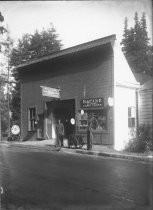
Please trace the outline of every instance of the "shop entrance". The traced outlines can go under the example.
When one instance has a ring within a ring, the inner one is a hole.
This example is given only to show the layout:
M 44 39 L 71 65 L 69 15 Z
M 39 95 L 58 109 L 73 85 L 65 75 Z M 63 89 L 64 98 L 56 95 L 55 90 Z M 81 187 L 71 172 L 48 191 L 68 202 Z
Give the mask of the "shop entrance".
M 65 137 L 66 137 L 71 134 L 74 133 L 75 129 L 75 126 L 71 124 L 71 119 L 74 118 L 75 120 L 75 101 L 74 99 L 71 99 L 67 100 L 60 100 L 48 102 L 46 103 L 47 107 L 47 126 L 48 134 L 49 138 L 54 138 L 55 126 L 60 118 L 64 126 L 65 132 Z

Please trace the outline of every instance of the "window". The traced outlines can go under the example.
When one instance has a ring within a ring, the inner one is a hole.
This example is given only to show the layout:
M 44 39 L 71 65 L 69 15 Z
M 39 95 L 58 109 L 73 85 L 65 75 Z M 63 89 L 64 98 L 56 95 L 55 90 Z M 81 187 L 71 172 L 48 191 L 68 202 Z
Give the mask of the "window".
M 34 131 L 35 129 L 36 115 L 36 108 L 34 107 L 30 108 L 28 110 L 28 130 L 30 131 Z
M 78 126 L 79 130 L 85 130 L 87 128 L 88 122 L 88 117 L 87 112 L 84 112 L 84 114 L 81 114 L 79 111 L 78 116 Z
M 128 127 L 131 128 L 135 127 L 136 121 L 135 123 L 136 119 L 136 108 L 134 107 L 128 107 Z
M 107 114 L 106 110 L 86 110 L 83 115 L 79 112 L 78 115 L 78 126 L 79 130 L 86 130 L 86 128 L 88 124 L 88 122 L 92 122 L 92 129 L 95 131 L 103 131 L 107 130 Z

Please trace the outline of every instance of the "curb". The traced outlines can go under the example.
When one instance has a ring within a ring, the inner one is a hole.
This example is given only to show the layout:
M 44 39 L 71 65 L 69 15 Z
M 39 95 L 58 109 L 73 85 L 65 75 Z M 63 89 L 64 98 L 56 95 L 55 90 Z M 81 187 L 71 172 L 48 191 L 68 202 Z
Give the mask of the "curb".
M 68 149 L 66 148 L 62 148 L 63 153 L 64 152 L 71 153 L 76 153 L 80 154 L 91 155 L 105 157 L 117 158 L 131 160 L 142 161 L 149 162 L 153 162 L 153 156 L 149 158 L 150 157 L 144 156 L 138 156 L 123 154 L 112 153 L 102 152 L 93 151 L 81 150 L 77 149 L 79 150 L 75 150 L 69 149 L 71 151 L 67 152 Z
M 1 143 L 7 145 L 10 147 L 18 147 L 23 148 L 36 149 L 40 151 L 60 151 L 73 154 L 75 153 L 80 154 L 91 155 L 105 157 L 117 158 L 121 159 L 134 160 L 138 161 L 153 162 L 153 156 L 147 157 L 149 156 L 140 156 L 124 154 L 120 154 L 107 152 L 100 152 L 92 150 L 88 151 L 90 150 L 73 149 L 67 148 L 66 147 L 62 148 L 57 148 L 53 146 L 55 145 L 41 145 L 37 146 L 33 145 L 26 145 L 15 143 L 8 144 L 3 142 Z
M 117 158 L 131 160 L 144 161 L 149 162 L 153 162 L 153 157 L 149 158 L 150 157 L 140 156 L 135 156 L 123 154 L 119 154 L 109 153 L 104 152 L 88 151 L 89 152 L 81 151 L 76 151 L 76 153 L 83 154 L 92 155 L 99 156 L 108 157 Z

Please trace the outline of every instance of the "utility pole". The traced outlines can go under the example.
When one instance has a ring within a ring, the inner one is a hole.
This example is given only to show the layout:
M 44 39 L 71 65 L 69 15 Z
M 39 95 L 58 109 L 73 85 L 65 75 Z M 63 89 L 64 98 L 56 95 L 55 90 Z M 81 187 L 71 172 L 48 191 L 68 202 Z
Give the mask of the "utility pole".
M 1 95 L 1 90 L 0 92 L 0 142 L 2 139 L 2 135 L 1 122 L 1 118 L 2 120 L 1 115 L 1 104 L 2 106 L 1 101 L 2 96 Z M 0 86 L 1 88 L 1 83 Z
M 9 59 L 9 44 L 8 47 L 8 66 L 7 71 L 8 69 L 8 73 L 7 77 L 8 75 L 7 82 L 7 93 L 8 107 L 8 139 L 10 136 L 10 74 Z
M 0 142 L 2 140 L 2 136 L 1 136 L 1 103 L 0 103 Z M 1 100 L 1 98 L 0 99 Z M 1 97 L 1 96 L 0 96 Z
M 10 136 L 10 69 L 9 60 L 10 52 L 9 54 L 10 50 L 10 45 L 9 41 L 3 41 L 5 42 L 0 42 L 0 44 L 4 44 L 2 45 L 7 46 L 7 100 L 8 114 L 8 139 Z M 0 110 L 1 112 L 1 107 Z M 0 116 L 1 118 L 1 113 Z M 0 130 L 1 132 L 1 127 Z M 0 124 L 1 126 L 1 122 Z

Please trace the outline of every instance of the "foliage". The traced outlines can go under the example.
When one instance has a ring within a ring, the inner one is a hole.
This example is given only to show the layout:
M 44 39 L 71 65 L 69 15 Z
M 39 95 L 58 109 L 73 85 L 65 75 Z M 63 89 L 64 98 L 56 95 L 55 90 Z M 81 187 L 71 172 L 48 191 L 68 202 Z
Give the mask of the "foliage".
M 1 25 L 0 26 L 0 35 L 3 35 L 6 31 L 5 27 Z M 4 17 L 1 13 L 0 11 L 0 22 L 1 24 L 4 20 Z M 3 45 L 2 41 L 0 44 L 0 53 L 1 51 L 1 45 Z M 0 39 L 0 41 L 1 41 L 1 40 Z
M 2 135 L 6 132 L 7 128 L 8 120 L 8 115 L 7 104 L 7 100 L 4 93 L 4 87 L 3 89 L 4 83 L 4 78 L 2 77 L 0 77 L 0 110 L 1 114 L 0 112 L 1 116 L 1 127 Z
M 20 135 L 19 134 L 15 135 L 12 134 L 12 135 L 7 138 L 7 141 L 20 141 Z
M 148 125 L 142 124 L 144 125 L 140 125 L 137 129 L 137 138 L 135 138 L 129 141 L 129 142 L 126 146 L 125 151 L 131 152 L 135 152 L 138 153 L 152 150 L 153 152 L 153 143 L 151 127 Z
M 43 30 L 39 32 L 37 29 L 34 33 L 35 34 L 24 34 L 21 40 L 20 38 L 18 41 L 17 47 L 16 47 L 12 50 L 11 59 L 11 64 L 12 66 L 16 66 L 22 63 L 30 61 L 49 54 L 60 50 L 62 46 L 61 43 L 61 41 L 57 39 L 59 37 L 58 36 L 54 27 L 51 25 L 47 30 L 43 29 Z
M 153 75 L 152 61 L 153 55 L 153 49 L 151 45 L 149 44 L 149 40 L 147 30 L 147 26 L 145 13 L 143 13 L 141 19 L 139 20 L 137 11 L 134 18 L 135 24 L 135 25 L 129 29 L 128 28 L 128 20 L 126 16 L 124 24 L 124 29 L 123 38 L 121 44 L 122 45 L 122 49 L 129 64 L 134 72 L 145 73 L 151 75 Z
M 30 61 L 60 50 L 62 46 L 61 42 L 62 41 L 58 40 L 58 36 L 55 29 L 51 24 L 50 27 L 39 32 L 37 29 L 34 33 L 35 34 L 24 34 L 22 38 L 18 40 L 18 42 L 17 46 L 13 48 L 10 59 L 10 65 L 12 66 L 16 66 L 23 63 L 28 62 Z M 12 117 L 12 123 L 20 125 L 20 86 L 18 74 L 15 68 L 14 67 L 13 75 L 15 79 L 16 83 L 15 89 L 12 93 L 12 101 L 11 105 Z
M 2 26 L 0 26 L 0 34 L 3 34 L 5 32 L 5 28 Z M 0 11 L 0 22 L 3 22 L 4 21 L 4 17 L 1 13 Z
M 2 62 L 4 54 L 5 54 L 5 51 L 2 50 L 2 46 L 6 47 L 5 46 L 5 45 L 3 41 L 3 38 L 6 31 L 6 30 L 1 24 L 0 29 L 0 105 L 1 125 L 2 136 L 4 136 L 2 135 L 6 132 L 8 125 L 7 127 L 8 122 L 8 118 L 7 105 L 7 101 L 6 97 L 4 93 L 5 80 L 6 80 L 3 70 L 5 68 L 5 64 Z M 0 11 L 0 22 L 2 23 L 4 20 L 4 18 Z
M 12 92 L 12 98 L 10 107 L 12 114 L 11 123 L 12 125 L 15 124 L 19 125 L 19 127 L 21 122 L 20 121 L 21 110 L 20 112 L 20 83 L 18 82 L 16 82 L 16 85 Z

